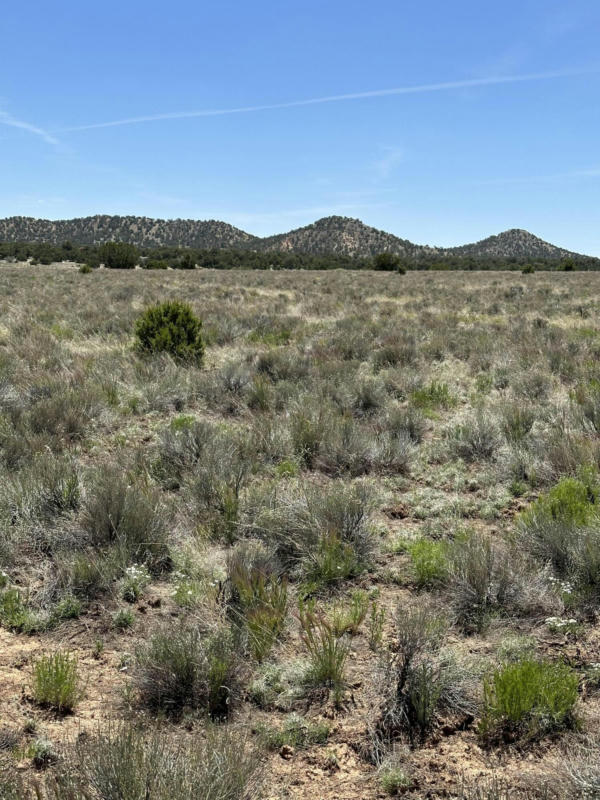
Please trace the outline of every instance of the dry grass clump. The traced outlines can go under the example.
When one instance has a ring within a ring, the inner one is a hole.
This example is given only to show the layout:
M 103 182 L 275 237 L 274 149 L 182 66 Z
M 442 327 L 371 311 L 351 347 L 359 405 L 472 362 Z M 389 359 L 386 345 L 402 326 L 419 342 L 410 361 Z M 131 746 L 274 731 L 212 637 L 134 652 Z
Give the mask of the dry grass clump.
M 140 646 L 136 652 L 133 682 L 142 704 L 156 711 L 178 712 L 185 708 L 204 710 L 212 719 L 223 719 L 230 715 L 237 696 L 240 659 L 230 631 L 224 626 L 210 630 L 197 624 L 189 623 L 174 628 L 167 627 L 152 634 L 146 643 Z

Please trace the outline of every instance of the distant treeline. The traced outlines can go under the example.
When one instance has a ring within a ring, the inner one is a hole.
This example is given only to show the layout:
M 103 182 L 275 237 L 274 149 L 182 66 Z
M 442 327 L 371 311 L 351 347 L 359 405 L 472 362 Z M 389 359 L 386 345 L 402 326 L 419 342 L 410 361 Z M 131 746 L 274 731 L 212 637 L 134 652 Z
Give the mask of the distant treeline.
M 149 269 L 191 269 L 195 267 L 217 269 L 266 269 L 287 270 L 301 269 L 312 270 L 344 269 L 353 270 L 376 269 L 402 272 L 408 270 L 519 270 L 529 272 L 539 270 L 600 270 L 600 259 L 582 256 L 562 260 L 537 258 L 527 259 L 512 257 L 483 257 L 437 256 L 433 254 L 419 255 L 417 259 L 387 253 L 371 258 L 331 254 L 326 256 L 287 252 L 261 252 L 237 249 L 201 249 L 178 247 L 137 247 L 123 243 L 111 243 L 100 245 L 78 245 L 68 242 L 58 245 L 44 243 L 0 242 L 0 260 L 30 261 L 34 264 L 46 265 L 57 262 L 70 261 L 96 268 L 102 264 L 116 268 L 131 268 L 136 265 Z

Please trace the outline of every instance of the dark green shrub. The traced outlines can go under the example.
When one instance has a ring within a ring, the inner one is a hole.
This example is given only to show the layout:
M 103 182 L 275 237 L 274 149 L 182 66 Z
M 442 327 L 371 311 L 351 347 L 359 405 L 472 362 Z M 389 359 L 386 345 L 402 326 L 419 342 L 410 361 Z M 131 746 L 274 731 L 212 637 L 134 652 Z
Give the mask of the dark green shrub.
M 133 269 L 138 262 L 138 252 L 134 245 L 123 242 L 108 242 L 101 246 L 99 253 L 100 260 L 107 268 L 114 269 Z
M 154 259 L 148 259 L 143 263 L 143 268 L 149 270 L 163 270 L 167 269 L 169 265 L 166 260 Z
M 188 304 L 177 301 L 166 301 L 147 308 L 138 319 L 135 326 L 135 333 L 139 350 L 146 353 L 166 352 L 178 360 L 193 362 L 197 364 L 201 364 L 204 353 L 204 341 L 202 335 L 202 321 L 196 317 Z
M 484 683 L 484 706 L 479 728 L 481 735 L 486 741 L 500 736 L 535 737 L 557 730 L 574 727 L 576 723 L 575 706 L 578 696 L 578 676 L 570 667 L 561 662 L 551 663 L 526 658 L 516 663 L 511 663 L 498 668 Z
M 195 269 L 196 265 L 194 258 L 190 252 L 186 252 L 174 265 L 176 268 L 183 269 Z
M 401 274 L 405 274 L 406 270 L 402 263 L 399 255 L 388 252 L 381 252 L 374 257 L 373 262 L 373 269 L 381 271 L 395 271 Z

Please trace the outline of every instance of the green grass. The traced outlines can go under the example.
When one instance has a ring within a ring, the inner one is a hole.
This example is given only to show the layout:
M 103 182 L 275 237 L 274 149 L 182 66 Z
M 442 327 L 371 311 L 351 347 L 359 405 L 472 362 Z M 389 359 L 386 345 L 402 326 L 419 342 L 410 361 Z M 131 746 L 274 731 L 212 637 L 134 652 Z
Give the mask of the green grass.
M 34 662 L 31 687 L 34 700 L 40 705 L 49 707 L 61 713 L 72 712 L 81 697 L 82 689 L 77 658 L 66 651 L 58 651 L 52 654 L 42 656 Z
M 446 578 L 449 569 L 448 554 L 448 547 L 446 542 L 422 538 L 409 545 L 409 551 L 417 585 L 421 587 L 427 587 L 439 584 Z
M 484 703 L 479 728 L 480 735 L 485 739 L 497 738 L 506 734 L 518 737 L 536 737 L 556 730 L 575 727 L 577 720 L 575 709 L 578 697 L 578 676 L 570 667 L 560 662 L 552 663 L 526 658 L 515 663 L 509 663 L 495 670 L 491 676 L 484 681 Z
M 430 411 L 440 409 L 451 409 L 457 405 L 457 399 L 451 393 L 449 388 L 446 383 L 433 381 L 428 385 L 412 392 L 410 396 L 411 402 L 414 407 L 426 411 Z
M 296 749 L 306 748 L 315 745 L 322 745 L 328 742 L 330 731 L 330 725 L 321 721 L 312 721 L 293 712 L 284 721 L 282 727 L 262 727 L 259 732 L 267 748 L 271 750 L 278 750 L 287 745 Z
M 310 665 L 307 675 L 307 680 L 311 685 L 327 687 L 332 690 L 336 699 L 340 699 L 342 691 L 345 686 L 345 664 L 349 654 L 350 646 L 346 638 L 338 635 L 333 624 L 322 611 L 317 610 L 313 604 L 301 604 L 299 610 L 299 619 L 301 627 L 301 638 L 308 652 Z

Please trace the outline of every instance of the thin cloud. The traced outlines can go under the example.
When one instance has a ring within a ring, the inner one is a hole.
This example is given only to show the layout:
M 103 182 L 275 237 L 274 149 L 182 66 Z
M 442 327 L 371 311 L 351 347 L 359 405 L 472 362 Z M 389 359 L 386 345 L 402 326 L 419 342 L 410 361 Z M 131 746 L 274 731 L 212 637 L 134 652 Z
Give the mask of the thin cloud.
M 144 116 L 132 117 L 64 128 L 64 132 L 82 131 L 161 121 L 242 114 L 323 104 L 380 97 L 426 93 L 525 82 L 537 81 L 585 75 L 599 72 L 599 69 L 574 71 L 568 70 L 497 77 L 490 77 L 392 88 L 290 101 L 281 103 L 248 106 L 220 109 L 162 113 Z
M 542 175 L 518 176 L 474 181 L 473 183 L 477 185 L 501 185 L 524 184 L 530 184 L 540 182 L 550 182 L 573 179 L 584 178 L 595 178 L 600 177 L 600 167 L 594 167 L 590 168 L 580 169 L 557 173 Z
M 41 128 L 25 121 L 16 118 L 7 112 L 3 111 L 0 111 L 0 124 L 26 131 L 41 138 L 47 143 L 54 146 L 58 146 L 60 144 L 57 138 Z
M 383 154 L 379 160 L 375 162 L 374 166 L 377 176 L 383 180 L 387 179 L 397 166 L 403 162 L 405 157 L 405 152 L 403 148 L 397 147 L 385 147 L 383 150 Z

